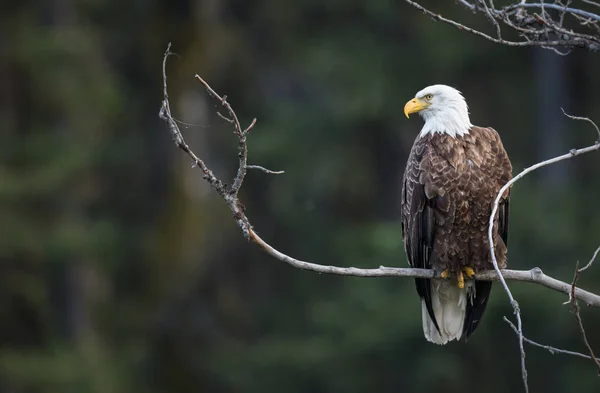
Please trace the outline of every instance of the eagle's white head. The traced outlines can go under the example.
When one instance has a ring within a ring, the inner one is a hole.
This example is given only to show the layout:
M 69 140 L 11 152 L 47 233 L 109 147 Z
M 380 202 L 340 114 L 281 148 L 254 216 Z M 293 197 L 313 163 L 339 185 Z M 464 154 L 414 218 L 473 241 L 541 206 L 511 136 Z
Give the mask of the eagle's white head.
M 430 134 L 440 133 L 449 135 L 453 137 L 460 136 L 467 134 L 472 126 L 469 118 L 468 107 L 464 98 L 458 90 L 449 86 L 440 84 L 427 87 L 417 93 L 414 98 L 407 103 L 404 108 L 404 112 L 408 119 L 409 114 L 418 112 L 424 120 L 425 124 L 422 129 L 419 135 L 420 137 Z

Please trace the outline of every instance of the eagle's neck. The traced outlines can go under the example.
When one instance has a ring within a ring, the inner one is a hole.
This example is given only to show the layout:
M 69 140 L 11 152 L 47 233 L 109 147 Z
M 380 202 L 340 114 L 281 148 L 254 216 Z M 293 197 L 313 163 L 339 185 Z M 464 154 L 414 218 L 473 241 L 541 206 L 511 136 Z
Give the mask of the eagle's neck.
M 450 135 L 452 137 L 462 136 L 469 133 L 469 131 L 472 126 L 466 105 L 465 103 L 464 106 L 449 106 L 441 109 L 422 111 L 420 115 L 424 118 L 425 123 L 419 135 L 421 137 L 428 135 L 428 134 L 433 135 L 437 133 Z

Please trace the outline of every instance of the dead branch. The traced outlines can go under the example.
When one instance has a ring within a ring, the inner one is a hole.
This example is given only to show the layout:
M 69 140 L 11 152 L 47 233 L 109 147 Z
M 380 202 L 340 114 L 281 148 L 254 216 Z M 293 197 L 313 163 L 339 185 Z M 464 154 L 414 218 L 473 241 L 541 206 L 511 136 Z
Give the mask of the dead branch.
M 572 291 L 570 297 L 570 302 L 572 306 L 575 317 L 584 343 L 590 355 L 590 359 L 594 359 L 593 360 L 596 366 L 600 376 L 600 360 L 596 358 L 593 350 L 587 338 L 587 336 L 580 313 L 580 308 L 577 299 L 573 293 L 575 290 L 577 281 L 580 273 L 590 267 L 594 261 L 600 249 L 599 246 L 593 255 L 589 263 L 583 268 L 579 270 L 579 262 L 576 263 L 574 275 L 573 280 L 571 285 Z
M 507 190 L 516 182 L 529 173 L 534 171 L 542 167 L 562 161 L 576 156 L 582 154 L 598 150 L 600 149 L 600 139 L 598 139 L 591 145 L 587 147 L 579 149 L 572 149 L 568 153 L 533 165 L 525 169 L 501 188 L 496 197 L 489 220 L 488 231 L 488 238 L 491 256 L 494 268 L 498 275 L 504 289 L 508 296 L 517 320 L 517 328 L 519 339 L 519 345 L 521 353 L 521 361 L 522 375 L 526 392 L 528 392 L 527 375 L 527 371 L 525 361 L 525 352 L 523 342 L 524 340 L 523 335 L 521 315 L 518 302 L 515 300 L 508 286 L 498 265 L 494 249 L 493 234 L 494 223 L 498 210 L 500 200 Z M 598 133 L 600 138 L 600 132 L 597 125 L 590 118 L 568 115 L 563 111 L 563 113 L 571 119 L 585 121 L 591 123 Z M 575 282 L 571 286 L 570 298 L 575 300 Z
M 381 267 L 370 269 L 364 269 L 352 267 L 342 267 L 323 265 L 299 260 L 289 256 L 273 248 L 252 230 L 249 237 L 269 255 L 298 269 L 314 271 L 320 273 L 345 276 L 368 277 L 401 277 L 424 278 L 442 278 L 431 269 Z M 492 270 L 477 273 L 475 279 L 485 281 L 500 281 L 500 277 L 508 281 L 518 281 L 538 284 L 550 289 L 569 295 L 572 289 L 570 284 L 545 275 L 538 266 L 530 270 L 517 270 L 501 269 L 501 277 L 497 271 Z M 576 287 L 575 292 L 576 298 L 593 307 L 600 307 L 600 296 Z
M 285 171 L 279 170 L 281 171 L 276 171 L 270 170 L 261 166 L 255 165 L 247 165 L 246 168 L 249 169 L 254 169 L 259 170 L 268 174 L 274 174 L 276 175 L 285 173 Z
M 579 357 L 585 359 L 598 361 L 599 359 L 577 352 L 565 350 L 550 346 L 538 343 L 524 336 L 524 342 L 529 344 L 540 348 L 545 349 L 551 353 L 552 355 L 557 354 L 562 354 Z M 510 325 L 511 329 L 518 335 L 518 329 L 510 320 L 503 316 L 503 320 Z
M 591 10 L 582 9 L 585 5 L 577 8 L 562 4 L 560 0 L 555 0 L 546 2 L 530 3 L 515 0 L 513 4 L 496 8 L 493 0 L 475 0 L 471 1 L 461 0 L 457 2 L 475 14 L 482 14 L 495 28 L 496 32 L 495 36 L 483 32 L 466 26 L 454 20 L 446 18 L 422 5 L 417 1 L 405 0 L 408 4 L 434 19 L 498 44 L 516 47 L 530 47 L 535 46 L 550 49 L 561 55 L 566 55 L 574 48 L 581 48 L 591 51 L 600 51 L 600 16 L 592 7 L 600 4 L 590 0 L 583 1 Z M 507 27 L 519 39 L 511 40 L 503 39 L 501 26 Z
M 580 273 L 588 269 L 592 265 L 595 260 L 597 256 L 600 251 L 600 246 L 599 246 L 594 253 L 591 258 L 589 262 L 583 268 L 579 269 L 579 271 Z

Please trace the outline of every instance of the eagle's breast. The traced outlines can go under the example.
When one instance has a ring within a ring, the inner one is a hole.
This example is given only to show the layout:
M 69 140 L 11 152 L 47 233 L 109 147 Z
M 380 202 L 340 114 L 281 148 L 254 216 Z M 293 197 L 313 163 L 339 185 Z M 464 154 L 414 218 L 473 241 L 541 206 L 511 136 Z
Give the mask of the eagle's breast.
M 471 266 L 477 271 L 491 268 L 491 264 L 488 246 L 487 227 L 493 201 L 500 187 L 508 181 L 506 174 L 506 161 L 494 141 L 497 135 L 494 130 L 474 127 L 468 134 L 454 137 L 446 134 L 424 135 L 418 143 L 421 159 L 418 164 L 419 172 L 419 182 L 423 185 L 426 198 L 435 201 L 434 209 L 433 248 L 431 263 L 432 267 L 442 270 L 448 268 L 455 273 L 462 266 Z M 503 267 L 505 263 L 506 247 L 502 244 L 497 249 L 497 257 Z

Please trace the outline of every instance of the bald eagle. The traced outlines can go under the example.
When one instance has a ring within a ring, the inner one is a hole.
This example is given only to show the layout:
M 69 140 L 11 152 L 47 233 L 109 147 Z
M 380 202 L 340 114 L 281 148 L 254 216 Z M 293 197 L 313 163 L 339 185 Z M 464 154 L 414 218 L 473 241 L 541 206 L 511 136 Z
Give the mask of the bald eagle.
M 443 277 L 439 279 L 416 279 L 416 288 L 422 303 L 423 334 L 428 341 L 442 345 L 452 340 L 469 339 L 483 316 L 490 294 L 491 282 L 472 280 L 478 271 L 493 269 L 487 233 L 493 203 L 499 191 L 512 177 L 512 166 L 499 136 L 494 129 L 471 125 L 466 101 L 458 90 L 445 85 L 433 85 L 422 90 L 404 106 L 404 115 L 419 113 L 425 122 L 412 147 L 404 173 L 401 200 L 402 235 L 410 267 L 433 269 Z M 509 190 L 501 198 L 493 230 L 493 240 L 499 268 L 506 268 L 509 204 Z

